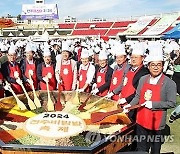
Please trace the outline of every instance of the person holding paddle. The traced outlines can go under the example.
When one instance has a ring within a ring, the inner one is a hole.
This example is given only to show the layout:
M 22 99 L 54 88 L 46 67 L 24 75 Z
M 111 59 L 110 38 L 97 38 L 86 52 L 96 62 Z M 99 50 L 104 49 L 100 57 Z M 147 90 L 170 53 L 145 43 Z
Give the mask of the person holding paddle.
M 118 101 L 120 105 L 124 105 L 126 103 L 130 103 L 130 102 L 135 96 L 137 85 L 138 87 L 139 80 L 141 77 L 149 73 L 148 69 L 143 65 L 144 56 L 144 52 L 145 50 L 142 44 L 141 43 L 137 43 L 133 46 L 132 51 L 130 58 L 131 62 L 131 66 L 128 71 L 123 81 L 123 86 L 120 94 L 119 95 L 119 99 Z M 130 113 L 129 111 L 129 117 L 133 120 L 135 120 L 136 114 L 136 112 L 135 111 L 131 111 Z
M 71 59 L 71 56 L 72 54 L 70 50 L 71 50 L 69 45 L 68 42 L 63 41 L 62 44 L 62 51 L 61 58 L 59 59 L 57 59 L 55 71 L 56 73 L 56 79 L 59 85 L 60 83 L 61 87 L 60 87 L 62 91 L 69 91 L 74 90 L 76 89 L 77 79 L 77 62 L 75 60 Z
M 102 96 L 102 97 L 107 95 L 110 85 L 112 76 L 113 70 L 108 64 L 107 59 L 108 58 L 106 52 L 103 50 L 101 50 L 99 56 L 99 66 L 97 66 L 95 73 L 95 83 L 93 85 L 93 90 L 90 92 L 95 95 L 96 93 L 98 96 Z
M 176 92 L 177 94 L 176 86 L 175 82 L 168 77 L 163 74 L 163 55 L 162 48 L 159 44 L 155 44 L 151 47 L 149 47 L 150 53 L 149 57 L 148 68 L 150 72 L 150 74 L 143 76 L 140 80 L 137 89 L 136 94 L 132 101 L 128 105 L 124 106 L 124 112 L 128 112 L 127 108 L 131 106 L 135 105 L 139 103 L 143 107 L 140 107 L 137 111 L 137 116 L 136 121 L 137 125 L 136 130 L 137 137 L 142 140 L 138 140 L 137 145 L 137 150 L 140 151 L 144 151 L 149 152 L 150 146 L 151 148 L 151 153 L 154 154 L 158 154 L 160 153 L 161 145 L 163 141 L 162 131 L 165 127 L 166 124 L 167 110 L 168 109 L 175 107 L 176 101 Z M 148 140 L 150 137 L 154 139 L 152 142 L 152 140 Z M 140 136 L 144 136 L 143 140 Z
M 90 86 L 94 77 L 95 71 L 95 66 L 90 63 L 89 58 L 88 50 L 86 49 L 82 49 L 81 56 L 81 61 L 82 63 L 79 68 L 79 82 L 78 80 L 79 87 L 78 92 L 90 92 Z
M 37 73 L 36 75 L 36 73 L 38 62 L 33 56 L 34 56 L 35 48 L 34 49 L 30 43 L 29 42 L 26 46 L 25 50 L 26 54 L 26 58 L 23 59 L 20 63 L 23 79 L 23 80 L 25 83 L 25 87 L 27 91 L 28 91 L 32 90 L 30 76 L 29 76 L 30 74 L 33 81 L 33 84 L 36 91 L 38 87 Z
M 49 49 L 48 46 L 45 46 L 44 49 L 44 55 L 43 53 L 44 58 L 44 62 L 39 64 L 37 67 L 37 77 L 40 82 L 40 89 L 43 90 L 47 90 L 47 86 L 46 84 L 48 81 L 49 90 L 54 90 L 56 89 L 56 85 L 55 70 L 55 65 L 52 63 L 51 58 L 51 54 Z
M 108 93 L 107 98 L 110 98 L 117 101 L 119 99 L 119 95 L 123 86 L 123 81 L 130 67 L 130 66 L 127 62 L 127 56 L 125 50 L 125 45 L 118 42 L 118 44 L 117 44 L 111 49 L 114 53 L 115 51 L 115 56 L 117 65 L 114 66 L 114 69 L 112 77 L 111 82 L 110 88 Z
M 19 94 L 23 93 L 23 91 L 20 85 L 18 84 L 17 79 L 20 78 L 21 80 L 22 76 L 22 73 L 20 68 L 19 63 L 16 62 L 17 55 L 16 52 L 16 47 L 12 41 L 11 44 L 11 45 L 8 51 L 8 61 L 3 64 L 2 65 L 2 70 L 1 68 L 3 76 L 9 83 L 10 83 L 12 88 L 15 93 L 15 94 Z M 5 91 L 6 96 L 10 96 L 12 95 L 9 91 Z

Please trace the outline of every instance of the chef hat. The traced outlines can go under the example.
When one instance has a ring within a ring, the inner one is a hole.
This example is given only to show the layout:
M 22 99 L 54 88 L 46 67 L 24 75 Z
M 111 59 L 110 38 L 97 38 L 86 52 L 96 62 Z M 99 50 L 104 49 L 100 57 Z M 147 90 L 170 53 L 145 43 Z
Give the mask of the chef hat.
M 4 52 L 8 50 L 8 47 L 7 46 L 2 44 L 1 46 L 1 50 L 0 48 L 1 52 Z
M 47 56 L 51 56 L 51 53 L 48 47 L 44 47 L 44 51 L 43 55 L 44 57 Z
M 70 53 L 70 48 L 68 43 L 66 42 L 62 42 L 62 51 L 69 51 Z
M 145 49 L 141 43 L 136 43 L 136 44 L 132 46 L 132 55 L 139 55 L 143 56 L 145 51 Z
M 107 59 L 107 55 L 105 51 L 103 50 L 101 50 L 99 54 L 99 60 L 106 60 Z
M 29 43 L 26 45 L 25 52 L 28 52 L 33 51 L 33 50 L 30 43 Z
M 149 51 L 148 62 L 157 61 L 163 61 L 163 53 L 162 46 L 157 45 L 155 46 L 151 46 L 149 49 L 150 53 Z
M 81 42 L 81 46 L 86 47 L 87 47 L 87 44 L 85 42 Z
M 172 52 L 173 51 L 173 47 L 169 44 L 166 44 L 164 48 L 164 52 L 168 54 Z
M 88 58 L 89 57 L 88 50 L 86 49 L 82 49 L 81 56 L 81 58 Z
M 115 51 L 115 54 L 116 56 L 121 55 L 126 55 L 125 49 L 125 45 L 123 44 L 119 44 L 115 45 L 112 49 L 114 53 Z
M 94 50 L 97 55 L 101 50 L 99 46 L 96 46 Z
M 89 55 L 90 56 L 94 55 L 94 52 L 91 47 L 88 51 Z
M 169 44 L 172 46 L 173 50 L 179 50 L 180 48 L 178 44 L 174 41 L 173 41 Z
M 8 54 L 15 54 L 16 52 L 16 48 L 13 42 L 11 42 L 10 49 L 9 47 Z

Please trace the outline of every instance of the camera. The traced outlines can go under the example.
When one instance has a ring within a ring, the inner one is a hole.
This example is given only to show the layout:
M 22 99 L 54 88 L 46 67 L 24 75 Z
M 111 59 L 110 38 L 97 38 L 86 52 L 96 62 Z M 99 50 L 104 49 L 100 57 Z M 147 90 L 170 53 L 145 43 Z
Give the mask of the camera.
M 169 120 L 170 123 L 173 123 L 176 119 L 180 118 L 180 104 L 171 114 Z

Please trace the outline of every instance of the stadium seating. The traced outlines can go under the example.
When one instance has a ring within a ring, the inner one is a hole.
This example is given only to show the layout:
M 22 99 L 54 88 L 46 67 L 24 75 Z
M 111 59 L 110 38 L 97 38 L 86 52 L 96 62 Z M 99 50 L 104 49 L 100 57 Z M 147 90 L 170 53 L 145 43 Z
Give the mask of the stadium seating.
M 73 29 L 75 25 L 76 24 L 73 23 L 69 24 L 61 24 L 57 25 L 59 26 L 59 29 Z
M 77 23 L 75 29 L 86 29 L 91 27 L 91 25 L 94 25 L 95 28 L 110 28 L 113 23 L 114 22 L 91 22 L 89 23 Z
M 121 28 L 123 29 L 117 28 L 119 29 L 110 29 L 107 33 L 106 35 L 109 36 L 115 36 L 120 32 L 124 32 L 124 31 L 128 29 L 126 28 Z
M 115 22 L 112 28 L 115 28 L 126 27 L 130 24 L 137 22 L 135 21 L 122 21 L 118 22 Z
M 105 35 L 105 34 L 107 31 L 107 29 L 89 29 L 85 30 L 74 30 L 72 33 L 72 35 Z

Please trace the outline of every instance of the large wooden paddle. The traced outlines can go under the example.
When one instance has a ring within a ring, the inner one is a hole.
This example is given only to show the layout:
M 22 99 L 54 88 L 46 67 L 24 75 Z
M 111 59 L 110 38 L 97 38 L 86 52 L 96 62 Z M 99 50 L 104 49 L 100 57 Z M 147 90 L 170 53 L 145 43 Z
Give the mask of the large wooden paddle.
M 49 87 L 48 81 L 46 81 L 47 91 L 48 96 L 47 109 L 49 111 L 54 111 L 54 104 L 50 96 Z
M 121 108 L 113 111 L 107 112 L 96 112 L 91 114 L 91 122 L 94 123 L 101 121 L 105 118 L 112 115 L 123 112 L 123 109 Z M 135 105 L 127 108 L 127 110 L 130 110 L 142 107 L 144 104 L 137 104 L 139 105 Z
M 75 95 L 70 101 L 74 104 L 80 104 L 79 95 L 77 90 L 75 91 Z M 77 84 L 77 89 L 79 88 L 79 84 Z
M 85 110 L 84 107 L 86 106 L 87 102 L 90 98 L 92 95 L 91 93 L 90 93 L 84 102 L 79 106 L 78 110 L 80 111 L 84 111 Z
M 19 99 L 13 90 L 10 85 L 6 80 L 5 83 L 4 89 L 10 91 L 14 97 L 18 106 L 20 109 L 21 110 L 27 110 L 27 109 L 24 103 L 21 101 Z
M 96 101 L 92 103 L 88 104 L 83 108 L 87 110 L 88 110 L 92 108 L 93 106 L 94 108 L 94 105 L 101 101 L 108 96 L 105 96 Z
M 20 80 L 20 78 L 17 79 L 21 82 L 17 83 L 20 84 L 25 94 L 28 101 L 28 104 L 31 110 L 32 110 L 36 109 L 36 105 L 34 103 L 30 98 L 22 82 L 22 80 Z
M 62 111 L 62 104 L 60 100 L 61 90 L 61 84 L 59 82 L 58 87 L 58 98 L 56 103 L 55 104 L 55 110 L 58 111 Z
M 32 88 L 34 97 L 34 102 L 37 108 L 40 108 L 41 106 L 40 100 L 39 100 L 35 91 L 34 85 L 33 82 L 31 75 L 32 75 L 30 71 L 29 74 L 29 78 L 32 83 L 33 84 L 30 84 Z

